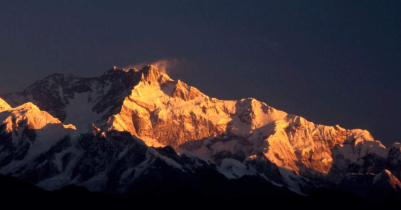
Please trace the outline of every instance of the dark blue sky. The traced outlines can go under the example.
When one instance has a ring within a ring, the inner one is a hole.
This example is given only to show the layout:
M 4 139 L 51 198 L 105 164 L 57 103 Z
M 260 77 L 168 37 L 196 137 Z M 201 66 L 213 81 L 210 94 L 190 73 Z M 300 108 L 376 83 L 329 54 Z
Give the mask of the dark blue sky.
M 401 95 L 401 1 L 234 1 L 174 1 L 61 1 L 33 1 L 1 0 L 0 5 L 0 93 L 20 90 L 37 80 L 53 73 L 69 73 L 84 76 L 98 76 L 114 65 L 122 67 L 142 62 L 163 59 L 178 59 L 179 63 L 170 75 L 175 79 L 180 79 L 213 97 L 224 99 L 238 99 L 246 97 L 254 97 L 278 109 L 302 116 L 317 123 L 332 125 L 338 124 L 344 127 L 368 129 L 376 139 L 382 140 L 387 146 L 394 141 L 400 141 Z

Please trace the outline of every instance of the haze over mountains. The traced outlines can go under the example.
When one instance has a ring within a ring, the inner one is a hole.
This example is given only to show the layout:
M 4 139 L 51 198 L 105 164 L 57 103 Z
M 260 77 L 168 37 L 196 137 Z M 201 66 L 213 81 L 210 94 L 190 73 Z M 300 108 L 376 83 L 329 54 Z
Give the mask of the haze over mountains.
M 70 185 L 80 185 L 90 190 L 116 194 L 129 193 L 143 182 L 161 182 L 167 177 L 180 177 L 181 182 L 193 182 L 205 171 L 211 172 L 214 176 L 234 180 L 249 176 L 260 178 L 278 188 L 284 188 L 302 195 L 307 195 L 315 188 L 341 189 L 367 197 L 366 192 L 377 191 L 398 195 L 401 188 L 401 143 L 395 143 L 386 148 L 380 141 L 376 141 L 368 131 L 360 129 L 346 129 L 338 125 L 330 126 L 315 124 L 301 117 L 275 109 L 252 97 L 234 101 L 212 98 L 179 80 L 175 81 L 152 66 L 146 66 L 140 70 L 134 69 L 126 70 L 114 67 L 99 77 L 83 78 L 72 75 L 54 74 L 36 82 L 21 92 L 0 95 L 0 174 L 10 175 L 48 190 L 54 190 Z

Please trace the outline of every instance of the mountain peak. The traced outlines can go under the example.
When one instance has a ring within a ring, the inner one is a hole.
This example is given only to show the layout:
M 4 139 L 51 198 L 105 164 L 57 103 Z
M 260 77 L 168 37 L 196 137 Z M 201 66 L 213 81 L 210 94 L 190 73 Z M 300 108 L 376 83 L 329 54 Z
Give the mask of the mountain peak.
M 66 125 L 62 124 L 60 120 L 54 117 L 47 112 L 40 110 L 37 106 L 30 102 L 27 102 L 17 107 L 9 109 L 4 112 L 9 113 L 1 116 L 4 117 L 0 121 L 6 124 L 6 130 L 9 132 L 13 131 L 21 126 L 21 125 L 26 124 L 28 129 L 41 129 L 49 124 L 57 124 L 64 128 L 69 129 L 76 130 L 75 126 L 71 125 Z
M 174 98 L 176 97 L 181 98 L 186 101 L 194 99 L 197 97 L 202 95 L 202 93 L 197 89 L 195 87 L 189 86 L 185 83 L 180 80 L 177 81 L 172 93 L 172 97 Z
M 158 69 L 151 65 L 147 65 L 149 66 L 146 66 L 140 71 L 142 74 L 141 80 L 143 81 L 150 82 L 158 82 L 159 79 L 162 74 L 160 73 Z
M 6 110 L 11 109 L 11 106 L 1 98 L 0 99 L 0 112 Z
M 31 102 L 27 102 L 13 109 L 18 110 L 39 110 L 39 107 L 38 107 L 34 104 Z
M 141 81 L 146 82 L 150 84 L 154 84 L 159 83 L 157 84 L 161 85 L 165 84 L 169 82 L 174 82 L 174 80 L 170 78 L 167 74 L 160 71 L 159 70 L 159 69 L 152 65 L 148 65 L 144 67 L 139 71 L 135 71 L 141 73 Z
M 125 73 L 133 72 L 136 70 L 132 69 L 125 69 L 115 66 L 113 66 L 113 67 L 105 72 L 102 76 L 105 77 L 111 77 L 116 76 L 120 77 L 121 75 Z
M 374 181 L 373 179 L 374 184 L 378 184 L 381 182 L 385 182 L 391 185 L 392 188 L 396 190 L 401 190 L 401 183 L 398 178 L 393 175 L 388 169 L 386 169 L 380 173 L 376 175 L 375 174 Z

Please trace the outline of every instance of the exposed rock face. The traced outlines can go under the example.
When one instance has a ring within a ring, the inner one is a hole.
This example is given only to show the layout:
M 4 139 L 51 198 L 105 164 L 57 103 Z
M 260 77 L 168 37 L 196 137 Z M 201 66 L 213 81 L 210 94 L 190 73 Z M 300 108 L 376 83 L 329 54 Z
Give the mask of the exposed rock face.
M 9 154 L 11 150 L 3 149 L 18 147 L 25 151 L 28 146 L 11 144 L 17 139 L 26 143 L 50 124 L 58 126 L 65 133 L 49 137 L 50 141 L 59 142 L 57 147 L 44 149 L 40 161 L 34 160 L 23 166 L 15 167 L 9 160 L 17 160 L 25 155 L 14 154 L 6 159 L 1 159 L 0 172 L 35 180 L 35 184 L 49 188 L 53 188 L 73 183 L 78 183 L 91 189 L 107 191 L 120 190 L 133 183 L 146 167 L 157 163 L 189 174 L 194 166 L 188 163 L 188 156 L 193 158 L 189 162 L 211 166 L 232 180 L 247 175 L 260 176 L 278 185 L 286 186 L 294 191 L 306 194 L 309 189 L 318 186 L 338 186 L 354 174 L 375 175 L 383 173 L 388 174 L 390 186 L 398 186 L 397 181 L 401 175 L 401 147 L 398 142 L 388 148 L 373 139 L 369 131 L 357 129 L 345 129 L 338 126 L 329 126 L 314 124 L 299 116 L 292 115 L 273 108 L 264 103 L 252 98 L 230 101 L 219 100 L 206 95 L 179 80 L 175 81 L 151 66 L 147 66 L 140 70 L 126 70 L 114 68 L 99 77 L 81 78 L 75 76 L 55 74 L 35 83 L 22 92 L 7 94 L 2 96 L 11 106 L 21 106 L 13 109 L 0 99 L 0 119 L 2 123 L 0 141 L 9 146 L 1 148 L 0 153 Z M 38 166 L 51 168 L 50 172 L 40 177 L 32 178 L 33 174 L 43 170 Z M 166 150 L 148 147 L 172 146 Z M 171 148 L 182 155 L 177 156 Z M 20 122 L 25 122 L 26 131 Z M 13 133 L 23 133 L 17 136 Z

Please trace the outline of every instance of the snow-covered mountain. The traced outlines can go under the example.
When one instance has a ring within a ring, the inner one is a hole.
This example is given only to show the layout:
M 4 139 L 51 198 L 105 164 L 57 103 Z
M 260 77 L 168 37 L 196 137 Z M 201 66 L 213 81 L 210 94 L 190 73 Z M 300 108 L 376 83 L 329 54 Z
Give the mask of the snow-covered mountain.
M 252 98 L 228 101 L 212 98 L 179 80 L 175 81 L 152 66 L 147 66 L 140 70 L 132 69 L 126 70 L 115 67 L 99 77 L 82 78 L 71 75 L 54 74 L 42 79 L 20 92 L 1 95 L 0 108 L 0 173 L 12 175 L 47 189 L 55 189 L 72 184 L 82 185 L 93 191 L 124 192 L 141 179 L 151 177 L 157 180 L 172 173 L 187 177 L 197 173 L 202 169 L 215 170 L 230 179 L 236 179 L 246 175 L 262 177 L 277 186 L 282 186 L 305 195 L 311 188 L 348 186 L 347 180 L 372 178 L 368 186 L 387 185 L 398 191 L 401 175 L 401 146 L 397 142 L 388 148 L 374 139 L 368 131 L 357 129 L 345 129 L 339 126 L 328 126 L 315 124 L 301 117 L 272 108 L 265 103 Z

